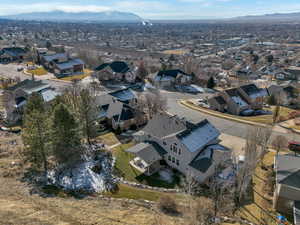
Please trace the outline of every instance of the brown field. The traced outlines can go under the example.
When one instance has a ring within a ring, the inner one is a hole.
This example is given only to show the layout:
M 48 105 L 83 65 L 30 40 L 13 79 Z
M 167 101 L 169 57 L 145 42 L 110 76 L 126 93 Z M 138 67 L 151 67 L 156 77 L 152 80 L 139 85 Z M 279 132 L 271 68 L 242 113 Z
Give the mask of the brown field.
M 140 225 L 163 224 L 169 225 L 182 224 L 178 218 L 160 214 L 155 207 L 146 207 L 136 203 L 129 203 L 121 199 L 115 200 L 104 199 L 98 195 L 77 199 L 73 197 L 61 196 L 45 197 L 31 192 L 32 188 L 29 184 L 21 181 L 23 168 L 20 152 L 21 143 L 20 136 L 0 132 L 0 225 L 48 225 L 52 224 L 69 225 L 93 225 Z
M 189 52 L 187 51 L 189 50 L 181 49 L 177 49 L 173 50 L 166 50 L 162 52 L 163 54 L 172 55 L 172 54 L 175 55 L 183 55 Z

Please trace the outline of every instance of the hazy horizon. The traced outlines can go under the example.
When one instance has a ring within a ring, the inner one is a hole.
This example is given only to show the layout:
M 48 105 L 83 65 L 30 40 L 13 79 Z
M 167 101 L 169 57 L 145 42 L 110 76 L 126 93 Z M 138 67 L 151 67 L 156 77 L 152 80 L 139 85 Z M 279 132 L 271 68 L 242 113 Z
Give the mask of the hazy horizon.
M 284 2 L 277 0 L 193 0 L 166 0 L 162 1 L 154 0 L 113 0 L 109 1 L 95 0 L 64 0 L 49 2 L 46 3 L 40 0 L 15 0 L 13 4 L 10 0 L 1 0 L 0 11 L 1 16 L 25 13 L 58 11 L 71 12 L 93 12 L 116 11 L 129 12 L 134 13 L 145 19 L 160 20 L 186 20 L 209 19 L 217 19 L 228 18 L 251 15 L 258 15 L 278 13 L 287 13 L 300 12 L 300 5 L 299 0 L 287 0 Z

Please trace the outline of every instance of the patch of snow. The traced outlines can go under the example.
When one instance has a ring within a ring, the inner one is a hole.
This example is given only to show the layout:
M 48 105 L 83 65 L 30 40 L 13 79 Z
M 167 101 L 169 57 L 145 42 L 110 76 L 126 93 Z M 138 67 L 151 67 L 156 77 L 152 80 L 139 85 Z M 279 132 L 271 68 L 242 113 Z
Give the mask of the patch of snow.
M 164 170 L 159 171 L 160 179 L 169 183 L 172 183 L 174 179 L 174 175 L 172 171 L 168 169 L 164 169 Z
M 90 157 L 86 157 L 85 161 L 78 163 L 75 167 L 67 169 L 53 170 L 48 173 L 48 183 L 62 188 L 65 190 L 83 190 L 89 192 L 99 192 L 108 191 L 114 189 L 115 185 L 115 181 L 112 176 L 112 171 L 114 160 L 104 153 L 100 155 L 98 160 L 94 160 Z M 91 151 L 95 151 L 92 148 Z

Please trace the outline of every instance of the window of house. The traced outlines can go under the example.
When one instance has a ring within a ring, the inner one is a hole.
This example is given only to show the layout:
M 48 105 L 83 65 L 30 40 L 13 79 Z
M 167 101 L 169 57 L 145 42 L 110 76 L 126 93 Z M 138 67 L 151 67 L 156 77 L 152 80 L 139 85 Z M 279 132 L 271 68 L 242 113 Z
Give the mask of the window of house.
M 179 160 L 177 158 L 176 163 L 176 165 L 179 166 Z
M 177 147 L 175 145 L 173 148 L 173 152 L 176 153 L 177 153 Z
M 167 143 L 165 142 L 163 142 L 163 145 L 167 145 Z
M 170 150 L 173 151 L 173 147 L 174 146 L 170 145 Z
M 171 156 L 169 154 L 168 159 L 170 162 L 171 160 Z
M 172 162 L 175 163 L 175 159 L 176 158 L 172 157 Z
M 178 149 L 178 154 L 181 155 L 181 149 Z

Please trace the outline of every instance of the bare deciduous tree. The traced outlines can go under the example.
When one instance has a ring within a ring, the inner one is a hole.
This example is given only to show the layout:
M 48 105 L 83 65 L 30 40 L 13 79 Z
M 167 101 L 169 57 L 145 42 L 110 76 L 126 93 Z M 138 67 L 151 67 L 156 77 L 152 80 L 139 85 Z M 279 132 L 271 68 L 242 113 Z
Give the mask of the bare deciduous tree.
M 288 141 L 286 137 L 281 135 L 277 135 L 279 136 L 276 136 L 274 140 L 273 139 L 272 144 L 273 148 L 277 151 L 276 152 L 277 157 L 280 151 L 281 150 L 286 147 L 287 147 L 287 143 Z
M 166 98 L 160 93 L 161 92 L 157 90 L 150 93 L 148 93 L 144 95 L 140 95 L 138 99 L 138 107 L 140 111 L 143 111 L 148 113 L 149 118 L 151 118 L 156 114 L 162 112 L 164 112 L 166 109 Z
M 192 225 L 208 225 L 215 224 L 214 219 L 215 221 L 214 211 L 213 207 L 214 208 L 212 200 L 208 198 L 203 197 L 199 197 L 195 202 L 194 200 L 187 214 L 189 223 L 187 224 Z

